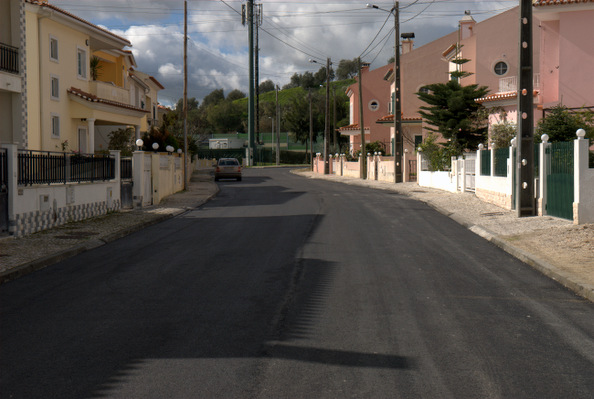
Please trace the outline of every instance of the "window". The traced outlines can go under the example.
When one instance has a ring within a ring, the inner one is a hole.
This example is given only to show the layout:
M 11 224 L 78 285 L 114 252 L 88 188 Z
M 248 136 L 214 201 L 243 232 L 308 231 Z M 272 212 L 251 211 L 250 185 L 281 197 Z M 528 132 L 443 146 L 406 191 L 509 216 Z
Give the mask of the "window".
M 56 114 L 52 114 L 51 117 L 51 129 L 52 137 L 55 138 L 59 138 L 60 136 L 60 117 Z
M 379 109 L 379 102 L 376 100 L 371 100 L 368 105 L 368 106 L 370 110 L 375 112 L 376 111 Z
M 505 62 L 501 61 L 500 61 L 495 64 L 494 69 L 495 74 L 501 76 L 506 74 L 508 70 L 508 66 Z
M 58 41 L 56 37 L 50 36 L 50 60 L 58 62 Z
M 429 94 L 432 92 L 425 86 L 421 86 L 423 87 L 420 87 L 418 91 L 420 93 Z
M 51 75 L 50 79 L 51 81 L 51 88 L 50 95 L 52 100 L 59 100 L 59 79 L 56 75 Z
M 423 140 L 423 139 L 422 135 L 415 135 L 414 137 L 415 145 L 415 149 L 416 149 L 422 144 Z
M 79 48 L 77 51 L 77 73 L 79 78 L 86 79 L 87 75 L 86 55 L 86 51 L 83 49 Z

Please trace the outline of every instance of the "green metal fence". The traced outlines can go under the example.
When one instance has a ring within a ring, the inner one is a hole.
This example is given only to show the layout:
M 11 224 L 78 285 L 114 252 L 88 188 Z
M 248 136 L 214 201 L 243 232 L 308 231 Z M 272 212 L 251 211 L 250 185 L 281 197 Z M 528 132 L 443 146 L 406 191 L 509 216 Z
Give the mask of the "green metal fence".
M 565 142 L 563 143 L 552 143 L 550 147 L 546 149 L 546 154 L 549 159 L 547 175 L 547 214 L 572 220 L 573 216 L 574 184 L 574 142 Z
M 484 176 L 490 176 L 491 174 L 491 151 L 489 150 L 481 150 L 481 175 Z
M 494 169 L 494 176 L 505 177 L 507 176 L 507 161 L 509 158 L 509 148 L 500 148 L 495 150 Z

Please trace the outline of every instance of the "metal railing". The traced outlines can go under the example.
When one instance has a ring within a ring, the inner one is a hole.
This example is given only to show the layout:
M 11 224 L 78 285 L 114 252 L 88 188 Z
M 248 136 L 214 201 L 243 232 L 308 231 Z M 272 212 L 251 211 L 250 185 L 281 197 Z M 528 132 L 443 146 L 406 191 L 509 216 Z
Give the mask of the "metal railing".
M 481 150 L 481 163 L 480 168 L 481 166 L 480 174 L 483 176 L 490 176 L 491 174 L 491 151 L 489 150 Z
M 2 43 L 0 43 L 0 70 L 15 74 L 19 74 L 19 49 L 15 47 Z
M 509 158 L 509 148 L 499 148 L 495 150 L 494 169 L 494 176 L 505 177 L 507 176 L 507 161 Z
M 18 184 L 26 186 L 36 184 L 61 184 L 69 182 L 89 182 L 110 180 L 115 178 L 115 160 L 112 156 L 106 155 L 100 155 L 52 152 L 25 150 L 19 150 L 17 158 L 18 168 Z

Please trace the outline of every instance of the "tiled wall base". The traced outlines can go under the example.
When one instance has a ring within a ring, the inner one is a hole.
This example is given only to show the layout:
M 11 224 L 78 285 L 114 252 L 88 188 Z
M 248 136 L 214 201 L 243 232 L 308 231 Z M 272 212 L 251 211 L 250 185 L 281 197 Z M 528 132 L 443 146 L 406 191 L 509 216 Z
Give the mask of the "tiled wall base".
M 118 211 L 121 207 L 120 200 L 114 200 L 110 209 L 105 201 L 95 203 L 64 207 L 56 210 L 51 209 L 43 212 L 37 211 L 16 215 L 16 219 L 14 225 L 10 226 L 11 233 L 16 237 L 20 237 L 62 225 L 66 223 L 79 221 L 94 217 L 103 215 L 110 211 Z

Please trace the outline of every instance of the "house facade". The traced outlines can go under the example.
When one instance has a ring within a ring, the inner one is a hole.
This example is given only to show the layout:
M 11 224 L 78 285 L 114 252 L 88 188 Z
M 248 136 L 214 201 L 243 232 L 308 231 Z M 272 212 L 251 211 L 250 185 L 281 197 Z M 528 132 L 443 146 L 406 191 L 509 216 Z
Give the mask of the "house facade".
M 151 112 L 141 106 L 146 103 L 145 94 L 149 87 L 132 90 L 130 70 L 136 66 L 132 53 L 125 48 L 132 46 L 129 41 L 42 0 L 25 0 L 27 92 L 36 94 L 28 96 L 27 107 L 28 123 L 26 148 L 47 151 L 75 151 L 83 153 L 95 153 L 96 126 L 134 126 L 137 137 Z
M 401 101 L 404 150 L 412 153 L 418 144 L 422 142 L 429 133 L 419 113 L 420 108 L 424 104 L 415 93 L 424 90 L 424 86 L 435 83 L 445 83 L 451 79 L 451 72 L 458 70 L 471 73 L 460 80 L 462 85 L 476 84 L 487 87 L 494 97 L 489 98 L 499 101 L 496 105 L 506 105 L 510 100 L 515 104 L 515 93 L 517 89 L 519 27 L 518 29 L 519 9 L 516 7 L 479 23 L 477 23 L 468 12 L 459 22 L 460 29 L 416 49 L 409 38 L 402 42 L 401 67 Z M 535 88 L 539 87 L 540 45 L 540 32 L 537 21 L 534 25 L 534 54 Z M 378 122 L 391 126 L 390 137 L 394 138 L 394 115 L 391 113 L 382 117 Z M 395 88 L 393 73 L 384 77 L 391 83 L 390 96 L 394 95 Z M 454 62 L 457 57 L 470 60 L 460 66 Z
M 0 121 L 0 143 L 23 145 L 26 141 L 27 124 L 26 111 L 26 86 L 25 81 L 26 75 L 25 62 L 25 49 L 24 42 L 25 38 L 24 23 L 25 12 L 22 0 L 5 0 L 0 3 Z
M 363 102 L 363 122 L 365 130 L 365 139 L 366 143 L 378 141 L 382 143 L 385 147 L 387 152 L 390 152 L 390 127 L 377 123 L 377 120 L 388 112 L 390 104 L 389 98 L 390 94 L 390 85 L 383 78 L 390 69 L 392 65 L 387 65 L 370 71 L 370 64 L 363 64 L 361 71 L 362 80 L 361 81 Z M 339 129 L 341 134 L 350 136 L 350 152 L 352 153 L 361 149 L 360 119 L 359 104 L 359 87 L 358 82 L 348 87 L 347 92 L 350 103 L 350 121 L 349 125 Z

